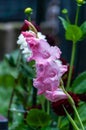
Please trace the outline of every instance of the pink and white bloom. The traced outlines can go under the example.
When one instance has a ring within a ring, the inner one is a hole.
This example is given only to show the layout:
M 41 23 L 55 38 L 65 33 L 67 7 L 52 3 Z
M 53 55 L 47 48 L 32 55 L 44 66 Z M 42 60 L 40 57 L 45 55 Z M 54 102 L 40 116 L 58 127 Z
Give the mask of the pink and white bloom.
M 20 50 L 21 48 L 23 55 L 24 53 L 25 58 L 30 57 L 32 55 L 32 51 L 31 50 L 27 45 L 27 43 L 25 38 L 21 33 L 18 38 L 17 44 L 20 46 Z
M 38 34 L 40 33 L 40 36 L 39 37 L 35 37 L 37 36 L 33 33 L 35 32 L 29 31 L 25 31 L 27 32 L 22 32 L 22 34 L 24 37 L 27 43 L 27 45 L 29 49 L 32 53 L 32 55 L 30 56 L 28 56 L 27 61 L 29 61 L 34 60 L 38 62 L 39 61 L 48 59 L 48 60 L 52 59 L 56 59 L 60 58 L 60 56 L 61 52 L 59 48 L 55 46 L 55 47 L 49 45 L 49 44 L 45 38 L 44 35 L 42 35 L 39 31 Z
M 60 84 L 60 80 L 63 74 L 67 71 L 67 67 L 66 65 L 62 65 L 61 61 L 59 60 L 61 53 L 60 49 L 56 46 L 50 46 L 46 39 L 46 37 L 39 32 L 36 33 L 30 30 L 28 31 L 22 32 L 19 37 L 17 43 L 18 44 L 20 45 L 20 49 L 21 49 L 23 54 L 25 54 L 25 56 L 27 59 L 27 61 L 35 60 L 36 73 L 36 77 L 37 78 L 33 79 L 33 84 L 36 89 L 37 87 L 38 93 L 39 94 L 44 94 L 47 99 L 53 102 L 60 100 L 62 98 L 66 98 L 66 96 L 64 92 L 59 88 Z M 25 23 L 29 26 L 31 25 L 30 22 L 29 23 L 26 19 Z
M 37 36 L 39 39 L 43 39 L 43 40 L 47 41 L 46 38 L 47 37 L 40 32 L 39 33 L 38 31 Z

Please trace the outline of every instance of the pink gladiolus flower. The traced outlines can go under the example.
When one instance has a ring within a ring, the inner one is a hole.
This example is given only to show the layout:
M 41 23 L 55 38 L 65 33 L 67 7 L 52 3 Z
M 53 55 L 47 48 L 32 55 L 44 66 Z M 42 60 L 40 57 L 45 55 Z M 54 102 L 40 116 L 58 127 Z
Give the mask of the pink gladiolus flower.
M 57 90 L 53 91 L 49 91 L 47 90 L 44 95 L 45 95 L 45 96 L 48 100 L 52 102 L 56 102 L 60 100 L 68 98 L 67 97 L 67 95 L 61 90 L 63 89 L 58 88 Z
M 38 62 L 38 61 L 42 60 L 46 60 L 46 59 L 48 60 L 52 59 L 56 59 L 60 58 L 61 51 L 60 50 L 58 47 L 51 47 L 48 43 L 48 42 L 42 39 L 34 38 L 29 38 L 31 39 L 26 39 L 26 40 L 28 44 L 28 47 L 29 45 L 31 49 L 33 53 L 33 54 L 32 58 L 30 60 L 34 60 Z M 28 59 L 29 60 L 29 56 Z
M 17 43 L 19 44 L 23 54 L 25 54 L 26 57 L 28 62 L 29 61 L 33 60 L 35 61 L 36 73 L 36 78 L 34 79 L 33 80 L 34 87 L 37 88 L 38 92 L 38 94 L 43 94 L 45 95 L 47 99 L 54 102 L 60 99 L 61 99 L 61 94 L 63 97 L 67 97 L 66 96 L 60 88 L 59 90 L 60 80 L 63 74 L 67 71 L 67 66 L 62 64 L 60 60 L 59 61 L 61 53 L 60 49 L 56 46 L 50 46 L 45 37 L 45 36 L 35 30 L 34 31 L 36 32 L 34 32 L 30 30 L 28 31 L 22 32 L 18 39 Z M 26 21 L 24 22 L 29 26 L 30 26 L 34 29 L 33 25 L 30 22 Z
M 41 40 L 36 38 L 31 38 L 29 39 L 29 38 L 25 40 L 27 40 L 28 46 L 30 46 L 31 51 L 32 49 L 32 54 L 33 54 L 31 58 L 29 59 L 29 56 L 28 59 L 29 60 L 41 61 L 40 60 L 49 58 L 50 56 L 49 51 L 48 51 L 50 47 L 48 43 L 47 45 L 47 42 L 45 40 Z
M 33 60 L 38 61 L 47 59 L 51 60 L 49 59 L 56 59 L 60 58 L 60 56 L 61 52 L 59 48 L 55 46 L 54 47 L 49 45 L 49 44 L 46 40 L 44 36 L 43 34 L 42 36 L 42 34 L 38 32 L 38 36 L 40 37 L 35 37 L 37 36 L 33 33 L 35 32 L 29 31 L 25 31 L 27 32 L 22 32 L 23 35 L 26 40 L 28 47 L 29 48 L 31 49 L 32 55 L 32 56 L 27 58 L 28 61 Z
M 50 60 L 52 61 L 47 62 L 49 61 L 41 62 L 37 63 L 36 65 L 37 77 L 33 80 L 34 82 L 33 81 L 34 87 L 36 87 L 38 90 L 38 94 L 44 94 L 46 90 L 47 92 L 47 90 L 50 91 L 55 91 L 59 85 L 60 83 L 60 79 L 62 75 L 66 72 L 67 68 L 66 66 L 62 65 L 60 61 L 54 61 Z

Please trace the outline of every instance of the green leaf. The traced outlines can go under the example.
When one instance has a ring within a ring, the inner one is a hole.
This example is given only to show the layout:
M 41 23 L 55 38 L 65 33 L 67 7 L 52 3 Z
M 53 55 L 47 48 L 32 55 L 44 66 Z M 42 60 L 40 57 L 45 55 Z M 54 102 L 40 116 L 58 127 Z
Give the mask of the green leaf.
M 0 86 L 0 106 L 1 104 L 0 111 L 1 115 L 6 116 L 7 116 L 8 107 L 10 96 L 11 96 L 12 88 L 8 87 L 8 88 L 3 87 L 5 86 Z M 1 84 L 0 83 L 0 85 L 1 85 Z
M 35 77 L 35 70 L 33 68 L 26 64 L 21 64 L 21 71 L 20 69 L 21 73 L 22 73 L 28 77 L 32 79 Z
M 23 114 L 12 111 L 11 113 L 12 115 L 12 119 L 13 117 L 12 124 L 9 126 L 9 130 L 26 130 L 26 125 L 24 125 L 23 120 Z
M 62 130 L 66 129 L 64 130 L 69 130 L 69 121 L 67 117 L 68 116 L 63 116 L 61 117 L 61 121 L 62 123 L 60 125 L 60 129 Z
M 46 114 L 46 113 L 41 110 L 35 109 L 31 109 L 28 114 L 27 117 L 27 121 L 28 125 L 29 125 L 34 128 L 43 127 L 48 126 L 51 120 L 50 116 Z
M 8 62 L 11 67 L 16 67 L 18 62 L 19 51 L 17 50 L 14 51 L 10 54 L 6 54 L 4 57 L 7 62 Z
M 15 128 L 14 129 L 15 130 L 34 130 L 30 128 L 28 129 L 28 128 L 23 122 L 21 123 Z M 13 129 L 12 129 L 12 130 L 13 130 Z
M 86 71 L 82 73 L 74 80 L 74 81 L 70 89 L 72 91 L 79 94 L 81 93 L 85 93 L 86 91 Z
M 17 69 L 16 68 L 14 69 L 11 68 L 10 70 L 12 70 L 8 73 L 14 78 L 17 79 L 19 75 L 19 73 Z
M 82 40 L 86 38 L 86 20 L 80 27 L 82 31 L 82 33 L 83 33 L 81 38 Z
M 5 61 L 7 60 L 3 60 L 0 65 L 0 76 L 5 76 L 10 75 L 14 78 L 17 78 L 19 73 L 18 74 L 18 70 L 14 67 L 12 67 Z
M 60 19 L 65 30 L 67 30 L 67 27 L 70 25 L 64 18 L 60 17 L 58 18 Z
M 81 28 L 75 25 L 68 25 L 65 36 L 66 36 L 66 39 L 72 41 L 74 43 L 78 42 L 82 36 L 82 30 L 80 29 Z

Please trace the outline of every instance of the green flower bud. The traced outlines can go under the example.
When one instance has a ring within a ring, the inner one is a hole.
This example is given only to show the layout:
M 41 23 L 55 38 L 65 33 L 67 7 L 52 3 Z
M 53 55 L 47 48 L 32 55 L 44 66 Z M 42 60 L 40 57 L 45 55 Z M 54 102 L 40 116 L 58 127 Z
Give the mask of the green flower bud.
M 85 4 L 85 0 L 75 0 L 78 2 L 76 3 L 80 5 Z
M 62 11 L 63 14 L 67 14 L 68 12 L 68 10 L 64 8 Z
M 33 10 L 31 9 L 33 8 L 28 8 L 30 7 L 27 8 L 23 11 L 27 14 L 31 14 Z

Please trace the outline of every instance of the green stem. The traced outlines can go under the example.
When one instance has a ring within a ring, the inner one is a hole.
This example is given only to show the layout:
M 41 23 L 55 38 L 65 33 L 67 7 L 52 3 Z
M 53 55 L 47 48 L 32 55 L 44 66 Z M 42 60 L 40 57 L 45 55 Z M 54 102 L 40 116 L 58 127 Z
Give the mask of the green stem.
M 77 110 L 75 105 L 73 105 L 73 108 L 77 117 L 78 120 L 81 126 L 82 130 L 84 130 L 84 127 L 81 120 Z
M 19 52 L 17 59 L 17 71 L 19 69 L 21 60 L 21 53 L 19 49 L 19 51 L 18 54 Z
M 70 21 L 68 15 L 66 14 L 65 16 L 68 23 L 70 23 Z
M 50 103 L 48 99 L 47 101 L 47 112 L 48 116 L 50 112 Z
M 12 103 L 14 95 L 14 89 L 15 91 L 14 87 L 15 88 L 14 86 L 12 91 L 10 100 L 8 108 L 8 115 L 7 116 L 9 121 L 10 115 L 10 110 Z
M 58 117 L 58 121 L 57 128 L 60 128 L 61 121 L 62 117 L 60 117 L 62 116 Z
M 81 120 L 77 110 L 74 102 L 71 96 L 66 92 L 69 99 L 69 102 L 73 108 L 77 118 L 81 126 L 82 130 L 84 130 L 84 127 Z
M 42 109 L 45 113 L 45 99 L 42 99 L 41 102 Z
M 12 103 L 15 92 L 15 88 L 17 83 L 17 79 L 15 79 L 14 84 L 11 95 L 8 107 L 8 115 L 7 116 L 9 121 L 10 115 L 10 110 Z
M 75 20 L 75 25 L 77 25 L 78 21 L 79 12 L 80 8 L 81 7 L 77 5 L 76 15 Z
M 42 108 L 42 109 L 45 113 L 45 109 L 43 101 L 41 104 Z
M 76 49 L 76 43 L 73 43 L 72 48 L 72 52 L 71 56 L 70 67 L 68 77 L 67 86 L 67 90 L 70 86 L 72 74 L 72 69 L 74 62 Z
M 29 14 L 28 16 L 28 21 L 32 22 L 31 21 L 31 18 Z
M 64 92 L 67 96 L 70 104 L 71 106 L 72 108 L 73 106 L 74 111 L 79 122 L 81 126 L 82 130 L 84 130 L 84 127 L 81 120 L 77 110 L 74 102 L 72 98 L 67 92 L 64 87 L 63 82 L 61 79 L 61 87 Z M 72 123 L 73 123 L 73 120 L 71 117 L 68 117 L 72 119 L 71 122 L 72 120 Z M 72 124 L 73 126 L 74 125 L 76 124 Z M 67 113 L 67 115 L 68 115 L 68 114 Z M 77 128 L 77 130 L 78 130 L 78 129 Z
M 67 86 L 67 90 L 70 86 L 72 74 L 72 68 L 74 63 L 75 55 L 76 47 L 76 43 L 73 42 L 72 49 L 71 59 L 70 64 L 70 68 L 68 76 Z M 75 25 L 77 25 L 78 21 L 79 11 L 80 10 L 80 6 L 77 5 L 77 8 L 75 21 Z
M 66 113 L 68 118 L 73 126 L 75 130 L 80 130 L 76 124 L 75 122 L 67 111 L 65 107 L 63 107 L 65 111 L 65 113 Z

